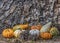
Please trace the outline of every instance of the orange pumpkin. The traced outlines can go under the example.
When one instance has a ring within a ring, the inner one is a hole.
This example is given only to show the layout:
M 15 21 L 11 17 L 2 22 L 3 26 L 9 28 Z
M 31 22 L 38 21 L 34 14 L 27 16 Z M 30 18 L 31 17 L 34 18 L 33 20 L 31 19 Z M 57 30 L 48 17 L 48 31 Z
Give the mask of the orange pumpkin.
M 38 29 L 40 30 L 42 27 L 42 25 L 37 25 Z
M 31 30 L 34 29 L 40 30 L 42 26 L 40 25 L 36 25 L 38 26 L 31 26 Z
M 31 26 L 31 29 L 36 29 L 36 26 Z
M 52 35 L 50 33 L 46 32 L 40 34 L 41 38 L 46 39 L 51 39 L 52 37 Z
M 9 29 L 4 29 L 2 33 L 3 37 L 9 38 L 13 37 L 13 33 L 14 33 L 12 29 L 8 28 Z

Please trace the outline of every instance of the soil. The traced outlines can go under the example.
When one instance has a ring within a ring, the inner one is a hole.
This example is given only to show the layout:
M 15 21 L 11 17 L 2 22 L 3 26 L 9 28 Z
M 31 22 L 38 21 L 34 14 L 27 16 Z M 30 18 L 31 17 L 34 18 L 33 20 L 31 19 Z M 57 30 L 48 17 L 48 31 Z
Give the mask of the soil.
M 60 36 L 47 40 L 41 39 L 35 41 L 31 40 L 27 40 L 27 41 L 19 39 L 20 38 L 4 38 L 1 34 L 0 36 L 0 43 L 60 43 Z

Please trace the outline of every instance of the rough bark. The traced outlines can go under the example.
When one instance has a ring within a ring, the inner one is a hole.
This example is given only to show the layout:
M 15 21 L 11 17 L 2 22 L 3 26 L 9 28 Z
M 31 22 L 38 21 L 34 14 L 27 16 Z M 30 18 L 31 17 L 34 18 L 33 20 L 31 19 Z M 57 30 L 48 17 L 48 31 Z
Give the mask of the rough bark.
M 53 8 L 54 10 L 54 4 L 55 0 L 51 1 L 53 0 L 0 0 L 0 33 L 1 33 L 3 29 L 10 27 L 12 27 L 17 24 L 20 24 L 29 23 L 29 25 L 33 25 L 40 24 L 41 22 L 42 25 L 46 24 L 46 23 L 51 21 L 52 23 L 52 17 L 53 19 L 55 15 L 54 14 Z M 55 17 L 55 19 L 56 19 L 56 18 Z

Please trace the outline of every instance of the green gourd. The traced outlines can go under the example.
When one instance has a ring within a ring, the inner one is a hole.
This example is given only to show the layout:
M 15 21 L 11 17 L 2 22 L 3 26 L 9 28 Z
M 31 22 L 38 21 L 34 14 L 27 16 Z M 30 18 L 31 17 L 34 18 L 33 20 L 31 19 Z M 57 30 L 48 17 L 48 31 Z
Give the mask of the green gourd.
M 49 22 L 43 26 L 42 27 L 40 31 L 41 32 L 48 32 L 50 29 L 52 23 L 50 22 Z
M 60 35 L 59 34 L 59 32 L 57 28 L 56 27 L 52 27 L 50 31 L 50 33 L 54 36 Z

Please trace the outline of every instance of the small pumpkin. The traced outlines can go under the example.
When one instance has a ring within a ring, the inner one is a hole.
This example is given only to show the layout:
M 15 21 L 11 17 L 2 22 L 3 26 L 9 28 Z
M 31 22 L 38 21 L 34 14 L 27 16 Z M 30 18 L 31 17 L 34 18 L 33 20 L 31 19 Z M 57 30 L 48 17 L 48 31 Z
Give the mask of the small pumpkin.
M 49 22 L 43 26 L 40 31 L 41 32 L 49 32 L 50 28 L 52 23 L 50 22 Z
M 51 39 L 52 37 L 52 35 L 50 33 L 46 32 L 42 33 L 40 33 L 41 38 L 46 39 Z
M 34 29 L 36 29 L 36 26 L 31 26 L 31 30 Z
M 59 34 L 59 32 L 57 28 L 56 27 L 52 27 L 50 31 L 50 33 L 54 36 L 60 35 Z
M 30 30 L 29 33 L 30 35 L 35 36 L 37 36 L 35 35 L 39 36 L 39 30 L 35 29 L 34 30 Z
M 12 29 L 8 28 L 9 29 L 4 29 L 2 33 L 3 37 L 9 38 L 13 37 L 13 33 L 14 33 Z
M 39 31 L 42 27 L 42 25 L 38 25 L 36 26 L 40 29 L 38 29 Z
M 21 32 L 20 30 L 15 30 L 14 33 L 14 37 L 17 37 L 15 38 L 19 37 L 19 36 Z
M 41 25 L 37 25 L 35 26 L 31 26 L 31 30 L 34 29 L 40 30 L 42 26 Z

